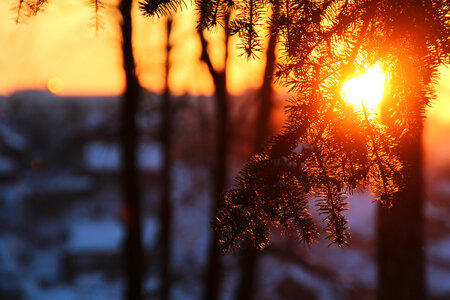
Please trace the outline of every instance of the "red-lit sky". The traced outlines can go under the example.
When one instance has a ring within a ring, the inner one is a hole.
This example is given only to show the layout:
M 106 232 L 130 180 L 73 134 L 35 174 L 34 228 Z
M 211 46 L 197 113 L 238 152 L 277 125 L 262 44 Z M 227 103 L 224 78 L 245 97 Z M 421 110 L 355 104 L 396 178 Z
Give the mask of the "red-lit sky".
M 8 95 L 17 90 L 30 89 L 47 89 L 49 80 L 53 79 L 62 84 L 59 88 L 62 95 L 117 95 L 123 91 L 123 76 L 120 57 L 120 39 L 118 33 L 118 15 L 113 1 L 104 1 L 109 3 L 101 13 L 103 28 L 97 32 L 91 24 L 94 13 L 93 8 L 87 5 L 87 0 L 66 0 L 62 1 L 50 1 L 45 11 L 21 24 L 15 24 L 16 13 L 11 10 L 15 1 L 0 1 L 0 95 Z M 195 31 L 195 14 L 192 9 L 185 9 L 175 19 L 172 37 L 173 49 L 171 60 L 172 68 L 170 79 L 171 88 L 174 93 L 211 94 L 213 90 L 211 79 L 204 64 L 199 63 L 200 55 L 199 39 Z M 162 91 L 163 81 L 165 38 L 165 20 L 153 20 L 142 17 L 135 6 L 134 21 L 134 44 L 138 75 L 143 86 L 152 91 Z M 450 162 L 450 69 L 443 67 L 440 83 L 437 87 L 438 100 L 428 113 L 426 144 L 438 145 L 437 154 L 433 154 L 433 160 L 443 159 Z M 230 47 L 230 57 L 228 77 L 228 86 L 232 93 L 238 94 L 248 88 L 259 86 L 261 79 L 262 64 L 257 60 L 248 62 L 239 55 L 236 45 L 232 43 Z M 220 65 L 224 52 L 219 41 L 221 35 L 211 34 L 211 51 L 215 64 Z

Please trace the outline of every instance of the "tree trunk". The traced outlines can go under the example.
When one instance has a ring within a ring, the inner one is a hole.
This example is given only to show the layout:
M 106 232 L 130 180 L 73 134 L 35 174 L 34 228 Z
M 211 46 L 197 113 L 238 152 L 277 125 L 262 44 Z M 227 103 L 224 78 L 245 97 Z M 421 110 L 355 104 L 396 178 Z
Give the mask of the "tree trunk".
M 165 74 L 165 90 L 161 107 L 162 124 L 161 133 L 161 137 L 163 152 L 162 188 L 161 203 L 161 227 L 160 238 L 161 260 L 161 279 L 162 283 L 161 290 L 161 300 L 167 300 L 170 298 L 171 278 L 170 274 L 171 256 L 171 239 L 172 209 L 170 201 L 171 197 L 171 176 L 172 160 L 171 156 L 172 136 L 172 124 L 170 92 L 169 86 L 170 54 L 171 49 L 170 40 L 170 36 L 172 23 L 172 19 L 170 17 L 167 21 L 167 32 Z
M 378 299 L 389 300 L 417 300 L 426 298 L 424 259 L 423 199 L 422 156 L 422 142 L 424 105 L 425 101 L 421 101 L 420 96 L 416 99 L 412 98 L 409 103 L 407 115 L 413 116 L 409 119 L 409 131 L 405 135 L 400 134 L 402 127 L 396 125 L 395 119 L 391 117 L 392 113 L 383 110 L 383 120 L 398 138 L 400 142 L 396 149 L 400 159 L 404 163 L 405 185 L 395 196 L 392 209 L 379 205 L 377 219 L 377 248 L 378 270 Z M 423 78 L 416 72 L 417 67 L 413 63 L 404 62 L 405 71 L 410 77 L 408 83 L 419 87 L 420 78 Z M 417 90 L 418 95 L 422 94 Z
M 207 43 L 201 31 L 200 36 L 202 48 L 202 59 L 207 65 L 214 82 L 216 105 L 215 109 L 216 121 L 215 134 L 216 140 L 215 155 L 215 159 L 212 172 L 214 181 L 212 215 L 213 217 L 219 211 L 223 204 L 222 194 L 226 186 L 227 174 L 227 156 L 229 145 L 228 122 L 228 113 L 229 111 L 227 99 L 226 78 L 226 71 L 228 40 L 228 34 L 226 31 L 225 45 L 226 49 L 224 69 L 221 71 L 216 71 L 213 66 L 207 51 Z M 220 250 L 218 249 L 219 237 L 216 231 L 212 230 L 211 237 L 207 269 L 205 273 L 205 288 L 203 298 L 205 300 L 215 300 L 219 298 L 221 277 L 221 267 Z
M 216 135 L 217 138 L 216 143 L 216 160 L 213 172 L 214 180 L 215 181 L 213 194 L 214 198 L 213 209 L 212 207 L 213 217 L 219 211 L 223 204 L 222 201 L 222 194 L 225 188 L 227 175 L 227 164 L 228 142 L 227 122 L 228 118 L 228 105 L 226 102 L 226 90 L 220 85 L 219 89 L 216 90 L 216 96 L 217 100 L 216 113 L 217 122 Z M 213 300 L 218 299 L 220 290 L 221 272 L 222 268 L 220 250 L 218 249 L 219 241 L 219 237 L 216 231 L 212 230 L 212 238 L 210 242 L 209 253 L 209 257 L 207 269 L 205 276 L 206 287 L 203 299 L 206 300 Z M 222 77 L 225 78 L 224 74 Z
M 142 298 L 142 289 L 141 285 L 142 275 L 141 219 L 140 214 L 140 194 L 136 152 L 138 144 L 138 129 L 136 125 L 136 117 L 140 87 L 135 71 L 135 64 L 132 46 L 132 25 L 131 14 L 132 0 L 122 0 L 119 4 L 119 10 L 122 17 L 121 29 L 122 39 L 122 45 L 123 67 L 125 72 L 126 82 L 125 90 L 121 104 L 122 123 L 120 136 L 122 149 L 121 175 L 121 179 L 123 187 L 123 199 L 122 210 L 126 231 L 125 245 L 124 245 L 126 285 L 125 298 L 131 300 L 137 300 Z
M 274 67 L 276 56 L 275 50 L 276 44 L 276 35 L 272 34 L 269 39 L 269 43 L 267 49 L 265 70 L 263 83 L 259 92 L 259 107 L 256 118 L 256 131 L 254 145 L 255 153 L 262 152 L 265 140 L 271 135 L 271 128 L 270 124 L 271 118 L 271 113 L 273 106 L 273 79 Z M 249 300 L 253 299 L 253 292 L 255 285 L 255 277 L 257 266 L 258 256 L 258 252 L 251 243 L 247 243 L 241 256 L 241 279 L 237 294 L 237 300 Z
M 400 191 L 393 207 L 389 209 L 379 205 L 378 212 L 377 252 L 378 260 L 378 299 L 388 300 L 425 299 L 426 295 L 424 272 L 424 250 L 423 227 L 423 196 L 421 156 L 421 137 L 419 133 L 410 139 L 409 143 L 404 143 L 401 157 L 407 166 L 407 173 L 406 186 Z
M 263 83 L 259 92 L 259 96 L 260 100 L 256 123 L 256 135 L 254 143 L 254 148 L 256 153 L 262 152 L 265 140 L 271 135 L 271 114 L 274 103 L 273 102 L 273 77 L 275 68 L 276 54 L 276 45 L 277 37 L 275 33 L 272 33 L 269 39 L 266 56 L 266 63 Z

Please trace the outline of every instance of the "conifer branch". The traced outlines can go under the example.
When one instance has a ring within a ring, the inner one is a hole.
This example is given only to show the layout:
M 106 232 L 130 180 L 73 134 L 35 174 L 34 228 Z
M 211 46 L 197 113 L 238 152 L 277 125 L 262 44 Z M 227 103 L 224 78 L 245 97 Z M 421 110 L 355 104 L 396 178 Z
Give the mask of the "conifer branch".
M 402 163 L 396 154 L 394 138 L 401 138 L 416 126 L 420 126 L 425 107 L 434 97 L 430 84 L 436 76 L 438 63 L 450 60 L 450 20 L 449 7 L 444 0 L 432 1 L 386 1 L 382 0 L 354 1 L 327 0 L 314 1 L 271 0 L 270 5 L 276 7 L 269 23 L 282 45 L 282 55 L 276 77 L 297 95 L 288 108 L 288 119 L 282 132 L 268 141 L 264 151 L 254 156 L 240 172 L 233 189 L 226 193 L 224 206 L 217 215 L 214 226 L 221 238 L 221 249 L 229 250 L 237 246 L 242 239 L 249 238 L 257 248 L 262 249 L 268 245 L 271 227 L 275 225 L 285 230 L 295 230 L 300 241 L 311 243 L 319 236 L 307 200 L 310 195 L 317 198 L 316 207 L 324 219 L 329 239 L 340 246 L 346 245 L 350 236 L 344 212 L 347 208 L 346 198 L 355 190 L 370 186 L 383 204 L 389 205 L 402 184 Z M 393 86 L 390 92 L 397 100 L 391 111 L 398 126 L 388 129 L 375 118 L 371 119 L 363 106 L 362 112 L 341 99 L 340 88 L 343 80 L 377 61 L 408 65 L 424 65 L 423 69 L 412 70 L 422 75 L 422 81 L 412 82 L 409 90 L 401 90 L 398 86 L 405 86 L 408 77 L 397 70 L 393 70 L 398 84 Z M 269 4 L 268 0 L 240 0 L 234 3 L 230 0 L 197 0 L 196 5 L 200 16 L 199 31 L 218 25 L 224 14 L 234 9 L 236 17 L 230 23 L 230 32 L 239 36 L 244 54 L 249 59 L 262 49 L 260 34 L 263 24 L 264 10 Z M 159 0 L 151 5 L 146 1 L 141 2 L 141 8 L 146 15 L 161 15 L 170 10 L 176 1 Z M 415 41 L 412 33 L 397 25 L 399 17 L 406 25 L 412 18 L 416 27 L 420 23 L 427 36 Z M 402 114 L 409 98 L 415 99 L 419 114 Z M 413 63 L 405 53 L 420 52 L 420 62 Z M 411 45 L 405 42 L 404 34 L 410 35 Z M 415 89 L 425 91 L 422 95 L 413 94 Z M 205 60 L 209 68 L 213 69 L 211 61 Z
M 143 0 L 139 2 L 139 8 L 144 16 L 149 17 L 158 17 L 168 16 L 174 13 L 179 9 L 185 4 L 183 0 Z
M 48 3 L 48 0 L 34 0 L 36 1 L 32 1 L 28 2 L 29 7 L 32 15 L 36 16 L 38 12 L 42 10 L 44 6 Z
M 99 29 L 103 28 L 103 25 L 101 19 L 101 15 L 100 13 L 104 6 L 103 0 L 90 0 L 89 4 L 91 5 L 94 10 L 94 15 L 92 24 L 95 28 L 96 32 L 100 30 Z
M 236 3 L 236 9 L 239 13 L 235 19 L 230 22 L 230 32 L 232 35 L 237 34 L 241 40 L 242 44 L 240 46 L 244 52 L 243 54 L 249 59 L 250 58 L 256 57 L 256 53 L 262 51 L 262 45 L 261 47 L 262 40 L 258 33 L 261 29 L 263 12 L 266 2 L 265 0 L 246 0 Z
M 229 14 L 229 10 L 234 6 L 233 0 L 196 0 L 196 10 L 199 15 L 199 20 L 197 24 L 197 28 L 200 32 L 200 30 L 210 29 L 218 24 L 220 24 L 225 27 L 223 23 L 227 18 L 227 14 Z
M 24 3 L 24 0 L 18 0 L 18 3 L 16 8 L 15 8 L 17 11 L 16 21 L 15 19 L 16 24 L 18 24 L 21 17 L 21 14 Z
M 342 184 L 339 179 L 330 177 L 325 167 L 323 158 L 319 150 L 317 148 L 314 152 L 315 158 L 320 169 L 320 176 L 321 186 L 319 186 L 322 196 L 317 202 L 320 214 L 325 214 L 326 218 L 322 221 L 327 221 L 327 227 L 328 238 L 332 240 L 331 244 L 335 243 L 342 247 L 347 244 L 351 234 L 347 231 L 350 228 L 346 225 L 348 222 L 342 214 L 346 210 L 345 206 L 349 204 L 343 201 L 348 197 L 342 191 Z
M 17 5 L 12 8 L 16 12 L 16 16 L 15 21 L 17 25 L 19 23 L 31 16 L 36 16 L 39 11 L 41 11 L 48 2 L 48 0 L 17 0 Z

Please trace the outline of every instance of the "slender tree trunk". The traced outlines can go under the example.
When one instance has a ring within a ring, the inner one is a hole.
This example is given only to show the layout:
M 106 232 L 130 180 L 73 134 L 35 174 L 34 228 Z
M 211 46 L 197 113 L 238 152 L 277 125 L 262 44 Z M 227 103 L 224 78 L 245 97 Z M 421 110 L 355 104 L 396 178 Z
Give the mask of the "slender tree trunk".
M 213 217 L 218 212 L 223 204 L 222 194 L 226 186 L 227 174 L 227 156 L 229 145 L 228 120 L 228 115 L 229 111 L 227 98 L 226 77 L 226 66 L 228 49 L 228 36 L 227 32 L 225 43 L 226 51 L 224 69 L 221 71 L 216 71 L 213 66 L 207 51 L 207 43 L 201 31 L 200 35 L 202 48 L 202 59 L 207 65 L 215 86 L 216 110 L 215 108 L 216 122 L 215 134 L 216 138 L 215 159 L 212 172 L 214 180 L 213 197 L 214 200 L 212 208 Z M 212 230 L 210 243 L 208 263 L 204 281 L 206 286 L 203 297 L 204 300 L 213 300 L 218 299 L 220 290 L 221 274 L 221 263 L 220 250 L 218 249 L 219 239 L 218 233 Z
M 171 279 L 170 273 L 171 257 L 171 239 L 172 209 L 170 201 L 171 197 L 171 176 L 172 160 L 171 156 L 172 136 L 172 127 L 171 104 L 169 84 L 170 56 L 171 47 L 170 40 L 170 36 L 172 23 L 172 19 L 170 17 L 167 21 L 167 32 L 165 74 L 165 90 L 161 106 L 162 124 L 161 136 L 163 152 L 162 188 L 161 203 L 161 228 L 160 237 L 161 259 L 161 279 L 162 283 L 161 290 L 161 300 L 167 300 L 170 298 Z
M 390 209 L 379 205 L 378 212 L 378 246 L 377 250 L 378 262 L 378 300 L 406 300 L 425 299 L 426 295 L 424 272 L 424 250 L 423 227 L 423 199 L 421 155 L 421 142 L 420 133 L 403 146 L 402 158 L 407 165 L 407 180 L 406 185 L 395 200 L 396 205 Z
M 135 71 L 135 64 L 132 46 L 132 27 L 131 12 L 132 0 L 122 0 L 119 5 L 122 21 L 121 27 L 123 64 L 126 80 L 126 87 L 121 104 L 122 122 L 121 126 L 122 164 L 121 166 L 123 190 L 123 200 L 122 209 L 126 230 L 126 235 L 124 248 L 125 262 L 126 284 L 125 298 L 129 300 L 137 300 L 142 298 L 142 289 L 141 285 L 142 275 L 141 219 L 140 212 L 140 193 L 136 151 L 138 144 L 138 129 L 136 125 L 136 115 L 138 107 L 138 99 L 140 91 L 140 86 Z
M 250 243 L 246 243 L 245 247 L 241 256 L 241 280 L 237 292 L 236 300 L 249 300 L 253 299 L 253 294 L 255 286 L 255 281 L 258 257 L 259 254 L 257 249 L 252 245 Z
M 271 134 L 271 113 L 274 105 L 273 101 L 273 77 L 275 68 L 276 54 L 275 50 L 276 46 L 277 37 L 274 32 L 269 39 L 266 56 L 266 64 L 264 74 L 264 79 L 259 94 L 260 101 L 259 104 L 259 108 L 256 122 L 256 137 L 254 143 L 255 152 L 257 153 L 263 151 L 264 142 Z
M 226 159 L 228 151 L 228 134 L 226 126 L 228 118 L 228 105 L 226 102 L 226 90 L 221 85 L 220 88 L 216 90 L 217 106 L 216 116 L 217 120 L 216 137 L 217 137 L 216 144 L 216 161 L 213 172 L 214 180 L 215 181 L 213 194 L 215 198 L 212 211 L 214 215 L 219 211 L 222 206 L 222 194 L 225 188 L 227 175 L 227 159 Z M 222 268 L 220 250 L 218 249 L 219 241 L 219 237 L 216 231 L 212 230 L 212 238 L 210 242 L 208 264 L 205 278 L 206 288 L 203 300 L 213 300 L 218 299 L 220 290 L 221 272 Z
M 266 56 L 266 64 L 264 74 L 264 79 L 259 94 L 259 107 L 256 118 L 256 131 L 254 145 L 255 152 L 258 153 L 263 150 L 263 145 L 265 141 L 271 133 L 270 120 L 271 113 L 273 106 L 273 79 L 274 67 L 276 56 L 275 50 L 276 44 L 276 35 L 272 34 L 269 39 Z M 241 281 L 237 293 L 237 300 L 249 300 L 253 299 L 253 292 L 255 285 L 255 279 L 258 257 L 258 251 L 250 244 L 246 244 L 241 257 Z
M 405 168 L 405 184 L 401 191 L 397 194 L 392 208 L 387 208 L 380 205 L 378 209 L 377 230 L 378 287 L 378 299 L 389 300 L 419 300 L 426 299 L 426 291 L 424 262 L 423 195 L 422 160 L 422 142 L 424 105 L 425 101 L 421 101 L 421 91 L 416 91 L 418 99 L 412 98 L 409 102 L 407 114 L 410 118 L 409 132 L 404 135 L 400 134 L 401 128 L 395 125 L 396 120 L 391 117 L 392 113 L 383 110 L 383 121 L 396 132 L 400 142 L 397 148 L 397 153 Z M 409 75 L 408 84 L 420 88 L 423 76 L 416 71 L 421 69 L 411 62 L 404 62 L 405 73 Z

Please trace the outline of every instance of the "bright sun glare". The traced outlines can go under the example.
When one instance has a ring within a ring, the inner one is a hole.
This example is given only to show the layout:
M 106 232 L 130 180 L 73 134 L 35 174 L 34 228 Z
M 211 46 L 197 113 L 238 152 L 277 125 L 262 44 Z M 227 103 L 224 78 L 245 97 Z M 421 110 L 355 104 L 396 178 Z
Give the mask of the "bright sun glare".
M 64 87 L 64 83 L 62 79 L 58 77 L 53 77 L 49 79 L 47 85 L 49 91 L 54 94 L 58 94 L 62 91 Z
M 376 64 L 361 74 L 350 79 L 343 84 L 341 92 L 344 99 L 353 105 L 357 106 L 361 106 L 363 102 L 365 108 L 376 109 L 383 97 L 385 85 L 386 75 L 380 67 L 380 66 Z

